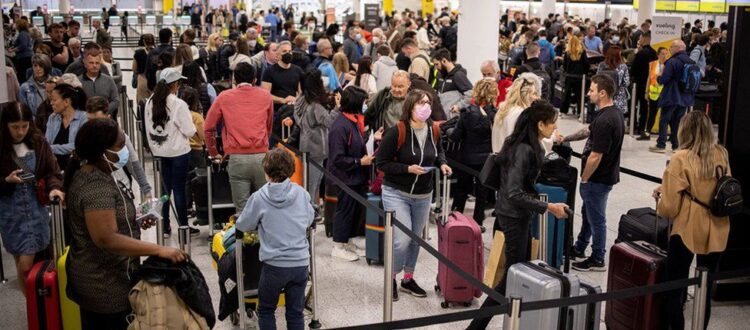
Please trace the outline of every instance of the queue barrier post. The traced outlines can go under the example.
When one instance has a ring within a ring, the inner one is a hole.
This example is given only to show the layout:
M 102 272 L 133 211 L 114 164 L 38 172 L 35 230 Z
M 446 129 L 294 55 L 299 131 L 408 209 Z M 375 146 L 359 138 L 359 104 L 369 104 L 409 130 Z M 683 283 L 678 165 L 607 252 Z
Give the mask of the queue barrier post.
M 631 102 L 630 106 L 629 127 L 631 137 L 635 138 L 635 123 L 636 101 L 637 101 L 636 94 L 637 84 L 633 83 L 631 91 Z
M 692 323 L 691 330 L 700 330 L 704 329 L 705 315 L 705 309 L 708 297 L 707 298 L 708 286 L 708 269 L 704 267 L 698 267 L 695 271 L 696 277 L 698 277 L 700 282 L 696 287 L 694 297 L 695 297 L 693 305 L 692 318 Z
M 179 249 L 185 252 L 189 257 L 191 254 L 191 236 L 189 231 L 190 227 L 186 225 L 184 226 L 178 226 L 178 239 Z
M 162 196 L 161 175 L 160 176 L 161 160 L 155 156 L 153 159 L 154 187 L 153 188 L 154 192 L 154 196 Z M 159 219 L 156 223 L 156 243 L 161 246 L 164 246 L 164 219 Z
M 586 109 L 585 105 L 586 85 L 586 76 L 585 74 L 581 76 L 581 87 L 580 100 L 579 104 L 580 110 L 579 112 L 580 116 L 579 121 L 582 123 L 586 123 Z
M 310 262 L 311 290 L 313 299 L 312 314 L 310 322 L 308 325 L 310 329 L 319 329 L 321 325 L 318 314 L 317 273 L 315 246 L 315 227 L 314 225 L 308 230 L 309 234 Z M 308 191 L 309 185 L 309 153 L 305 152 L 302 155 L 303 177 L 302 179 L 304 191 Z
M 504 329 L 513 330 L 518 330 L 520 327 L 520 317 L 522 297 L 516 295 L 510 296 L 510 308 L 511 306 L 510 313 L 505 317 L 504 324 L 509 325 Z
M 544 213 L 540 215 L 539 226 L 539 254 L 538 258 L 548 264 L 547 252 L 549 247 L 547 245 L 548 234 L 547 231 L 548 219 L 549 211 L 545 211 Z M 539 199 L 546 204 L 549 199 L 547 194 L 540 194 Z
M 392 223 L 395 211 L 391 210 L 385 211 L 384 224 L 384 288 L 383 297 L 384 301 L 383 306 L 383 321 L 388 322 L 392 320 L 393 290 L 393 279 L 392 275 L 393 271 L 393 228 Z

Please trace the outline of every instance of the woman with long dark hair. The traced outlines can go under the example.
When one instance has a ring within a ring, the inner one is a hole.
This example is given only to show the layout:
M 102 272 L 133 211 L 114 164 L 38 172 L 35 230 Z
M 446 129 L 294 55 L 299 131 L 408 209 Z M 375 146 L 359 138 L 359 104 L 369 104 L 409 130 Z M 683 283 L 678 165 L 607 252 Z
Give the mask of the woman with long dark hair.
M 46 136 L 48 142 L 50 142 L 52 150 L 56 157 L 60 168 L 66 168 L 71 153 L 74 149 L 75 136 L 80 128 L 87 120 L 85 109 L 86 97 L 85 93 L 81 87 L 74 87 L 68 84 L 62 83 L 56 86 L 49 97 L 52 108 L 54 113 L 48 118 Z
M 348 86 L 355 86 L 359 87 L 367 92 L 369 99 L 378 92 L 375 78 L 372 74 L 372 60 L 370 56 L 365 56 L 360 59 L 358 64 L 357 71 L 355 79 L 349 82 Z
M 552 105 L 545 101 L 534 101 L 518 118 L 514 131 L 505 141 L 499 155 L 499 165 L 502 170 L 496 205 L 497 222 L 506 239 L 504 276 L 502 281 L 494 289 L 504 295 L 506 288 L 507 271 L 514 264 L 530 260 L 530 224 L 533 216 L 548 211 L 558 218 L 566 218 L 565 204 L 543 202 L 537 198 L 534 186 L 540 172 L 545 151 L 541 139 L 550 138 L 557 127 L 556 123 L 558 115 Z M 492 318 L 473 319 L 468 329 L 485 329 Z M 491 298 L 487 298 L 481 307 L 494 306 L 500 304 Z
M 174 205 L 176 209 L 178 224 L 182 226 L 188 226 L 187 204 L 185 184 L 187 177 L 191 147 L 189 140 L 198 132 L 192 120 L 189 107 L 184 101 L 177 97 L 177 93 L 180 89 L 181 81 L 185 79 L 176 68 L 166 68 L 161 71 L 159 80 L 155 88 L 153 95 L 146 104 L 145 110 L 146 128 L 146 135 L 152 154 L 161 161 L 161 175 L 163 182 L 158 184 L 163 184 L 163 193 L 167 195 L 174 193 Z M 169 203 L 165 203 L 163 207 L 164 236 L 168 238 L 171 234 L 169 216 Z M 195 228 L 190 228 L 190 234 L 195 235 L 199 234 L 199 230 Z
M 321 71 L 317 69 L 312 69 L 305 73 L 302 82 L 302 97 L 298 98 L 295 104 L 294 119 L 300 130 L 299 148 L 303 152 L 308 152 L 311 160 L 323 164 L 327 158 L 328 132 L 334 121 L 340 114 L 338 107 L 330 111 L 334 103 L 340 103 L 340 94 L 336 94 L 335 101 L 326 90 L 321 79 Z M 317 195 L 323 173 L 314 166 L 309 166 L 309 173 L 310 177 L 308 191 L 313 201 L 317 201 Z
M 397 125 L 388 129 L 383 136 L 377 155 L 377 168 L 385 173 L 382 185 L 382 201 L 385 209 L 394 210 L 396 219 L 416 233 L 421 233 L 427 223 L 434 186 L 434 175 L 451 174 L 452 170 L 447 164 L 442 146 L 436 138 L 438 127 L 430 118 L 432 111 L 431 107 L 432 101 L 430 94 L 421 90 L 412 90 L 407 96 L 404 102 L 402 115 Z M 401 290 L 416 297 L 426 297 L 426 293 L 413 279 L 420 246 L 402 231 L 394 231 L 393 244 L 393 299 L 398 300 L 398 289 L 395 276 L 403 271 L 404 275 L 401 285 Z M 404 141 L 403 145 L 399 146 L 399 140 Z M 401 140 L 398 135 L 405 134 Z M 399 126 L 404 127 L 401 133 Z
M 135 76 L 137 89 L 136 92 L 136 100 L 138 104 L 145 101 L 149 96 L 150 92 L 148 88 L 148 81 L 145 74 L 147 62 L 148 62 L 148 53 L 155 48 L 155 37 L 151 34 L 144 34 L 140 36 L 138 43 L 139 48 L 134 52 L 132 69 Z
M 35 254 L 45 249 L 50 244 L 49 214 L 45 206 L 39 202 L 37 189 L 41 189 L 35 182 L 45 182 L 44 193 L 51 199 L 58 197 L 64 199 L 62 191 L 62 176 L 56 160 L 49 145 L 42 134 L 36 129 L 31 111 L 24 103 L 10 102 L 3 105 L 0 114 L 0 179 L 0 234 L 6 251 L 14 256 L 19 283 L 25 295 L 25 280 L 33 264 Z
M 81 307 L 81 329 L 126 329 L 128 325 L 127 318 L 131 311 L 128 294 L 132 286 L 130 276 L 137 266 L 141 256 L 156 256 L 176 262 L 184 261 L 187 257 L 181 250 L 146 242 L 140 240 L 140 229 L 147 229 L 155 223 L 148 219 L 141 222 L 140 227 L 136 220 L 136 211 L 133 201 L 133 194 L 126 184 L 115 179 L 112 173 L 126 164 L 129 157 L 125 135 L 112 119 L 94 119 L 84 124 L 75 140 L 76 156 L 65 171 L 65 189 L 68 193 L 67 208 L 67 221 L 71 235 L 71 246 L 66 263 L 67 272 L 76 275 L 68 277 L 68 288 L 72 293 L 71 298 Z

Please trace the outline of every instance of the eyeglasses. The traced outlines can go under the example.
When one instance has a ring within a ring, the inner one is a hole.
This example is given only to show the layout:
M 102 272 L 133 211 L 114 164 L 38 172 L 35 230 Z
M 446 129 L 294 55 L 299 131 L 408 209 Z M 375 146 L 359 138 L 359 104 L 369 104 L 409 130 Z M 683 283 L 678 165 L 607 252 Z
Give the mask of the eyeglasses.
M 417 105 L 421 105 L 430 104 L 431 102 L 430 100 L 426 100 L 422 99 L 416 102 Z

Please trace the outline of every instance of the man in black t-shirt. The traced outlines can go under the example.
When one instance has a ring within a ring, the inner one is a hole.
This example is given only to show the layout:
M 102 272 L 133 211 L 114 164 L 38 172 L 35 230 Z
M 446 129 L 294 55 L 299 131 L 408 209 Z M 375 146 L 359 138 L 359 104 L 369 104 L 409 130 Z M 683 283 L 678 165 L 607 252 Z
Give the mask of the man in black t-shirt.
M 607 75 L 597 75 L 592 78 L 591 86 L 588 95 L 599 110 L 597 115 L 589 127 L 588 139 L 583 150 L 580 191 L 583 203 L 582 207 L 583 223 L 573 253 L 576 258 L 584 258 L 584 252 L 589 243 L 589 239 L 593 236 L 592 255 L 587 259 L 572 264 L 573 268 L 582 271 L 607 271 L 604 262 L 605 257 L 606 233 L 606 206 L 609 193 L 614 185 L 619 182 L 619 173 L 620 157 L 624 135 L 624 122 L 623 111 L 614 106 L 612 99 L 615 88 L 615 82 Z
M 303 70 L 297 66 L 291 63 L 293 59 L 292 52 L 292 47 L 290 41 L 285 41 L 280 43 L 278 47 L 279 57 L 279 61 L 267 70 L 264 74 L 262 80 L 261 87 L 267 90 L 271 93 L 274 104 L 274 118 L 273 133 L 277 135 L 281 133 L 281 119 L 293 115 L 293 106 L 301 89 L 301 81 L 304 74 Z M 282 111 L 283 105 L 291 105 L 285 108 L 292 111 Z M 272 135 L 270 145 L 275 145 L 275 140 Z
M 49 32 L 50 40 L 43 42 L 49 46 L 52 51 L 52 66 L 59 69 L 63 73 L 66 69 L 68 64 L 72 62 L 67 45 L 63 41 L 65 29 L 60 23 L 54 23 L 49 26 Z

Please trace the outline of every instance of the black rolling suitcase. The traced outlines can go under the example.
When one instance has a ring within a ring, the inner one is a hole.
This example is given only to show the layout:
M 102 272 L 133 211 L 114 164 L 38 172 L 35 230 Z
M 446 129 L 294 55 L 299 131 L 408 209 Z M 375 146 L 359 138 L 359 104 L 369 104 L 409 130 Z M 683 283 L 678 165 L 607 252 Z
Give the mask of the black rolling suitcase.
M 616 243 L 625 242 L 644 241 L 656 245 L 663 250 L 668 250 L 669 234 L 669 220 L 661 217 L 657 217 L 656 211 L 652 208 L 647 207 L 643 208 L 631 209 L 625 214 L 621 216 L 618 229 L 618 236 L 615 241 Z
M 215 223 L 226 223 L 235 212 L 229 180 L 229 175 L 224 163 L 220 165 L 212 164 L 205 168 L 197 168 L 190 174 L 192 178 L 190 181 L 191 190 L 196 208 L 196 225 L 207 225 L 209 222 L 209 209 L 213 209 L 213 217 Z M 209 204 L 209 198 L 208 193 L 209 181 L 212 188 L 211 204 Z M 209 167 L 211 170 L 211 176 L 209 180 L 208 173 Z

